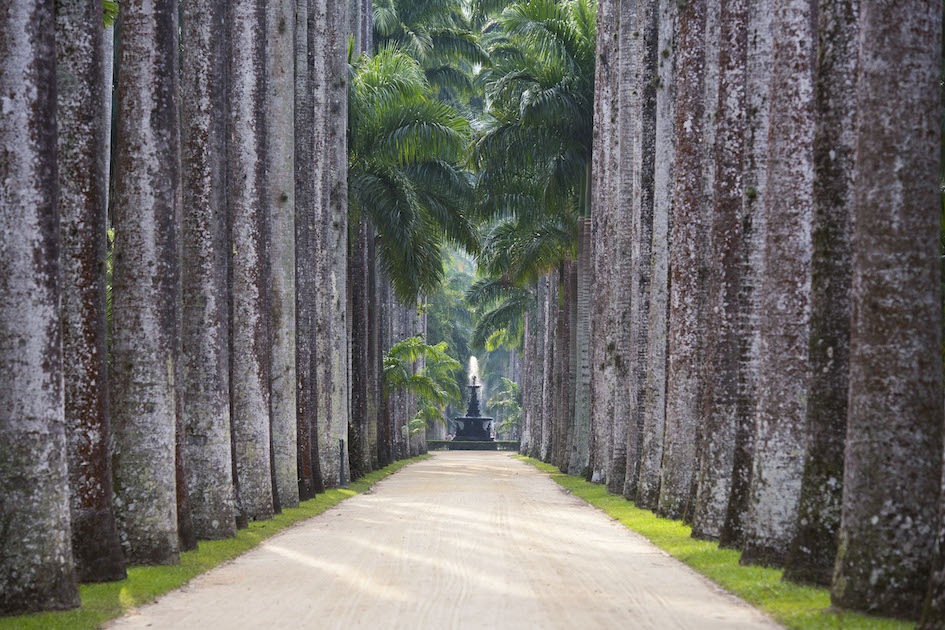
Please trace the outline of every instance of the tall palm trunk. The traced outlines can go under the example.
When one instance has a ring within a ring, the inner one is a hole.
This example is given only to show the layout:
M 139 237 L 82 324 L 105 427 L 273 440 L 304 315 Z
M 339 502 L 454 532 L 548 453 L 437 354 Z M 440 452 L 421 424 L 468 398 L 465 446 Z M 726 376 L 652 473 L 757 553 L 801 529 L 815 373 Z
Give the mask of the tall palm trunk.
M 846 433 L 849 360 L 850 294 L 852 249 L 853 173 L 855 146 L 858 0 L 832 1 L 819 3 L 819 49 L 815 92 L 816 106 L 816 126 L 814 144 L 814 196 L 810 352 L 810 386 L 806 417 L 806 435 L 807 447 L 795 535 L 786 560 L 785 579 L 829 586 L 832 580 L 842 501 L 844 437 Z
M 554 427 L 555 410 L 554 406 L 555 394 L 555 358 L 557 350 L 556 343 L 557 317 L 558 312 L 557 303 L 557 284 L 554 272 L 550 272 L 543 277 L 541 281 L 545 284 L 545 304 L 544 311 L 545 323 L 543 327 L 544 339 L 543 373 L 542 382 L 542 420 L 540 454 L 542 461 L 549 462 L 551 458 L 551 451 Z
M 720 546 L 741 548 L 747 515 L 755 430 L 755 412 L 757 401 L 758 364 L 760 353 L 761 285 L 764 276 L 765 200 L 767 196 L 767 159 L 771 62 L 771 38 L 772 0 L 756 0 L 749 5 L 746 80 L 747 109 L 743 183 L 744 191 L 742 229 L 742 247 L 736 262 L 741 267 L 737 330 L 738 358 L 738 387 L 736 405 L 735 451 L 733 458 L 732 484 L 725 520 L 720 535 Z
M 368 434 L 368 402 L 369 392 L 367 387 L 369 328 L 368 308 L 367 227 L 362 220 L 350 226 L 350 248 L 348 260 L 348 289 L 351 306 L 350 344 L 351 362 L 351 426 L 349 432 L 352 475 L 355 479 L 370 471 L 370 458 Z
M 535 296 L 536 294 L 535 323 L 535 361 L 533 373 L 533 392 L 534 390 L 532 432 L 529 440 L 530 444 L 529 456 L 535 458 L 541 458 L 541 451 L 543 427 L 543 414 L 544 410 L 543 401 L 546 336 L 545 332 L 547 299 L 547 286 L 543 278 L 539 278 L 536 284 Z
M 616 45 L 613 70 L 615 121 L 611 131 L 618 140 L 613 150 L 615 169 L 611 176 L 614 181 L 614 192 L 612 211 L 610 266 L 612 277 L 610 314 L 612 329 L 614 390 L 611 421 L 612 439 L 607 446 L 609 450 L 608 467 L 605 474 L 608 490 L 617 493 L 622 491 L 626 475 L 626 451 L 632 408 L 630 391 L 631 387 L 632 341 L 631 311 L 634 303 L 633 294 L 632 250 L 634 239 L 633 174 L 636 163 L 637 142 L 635 132 L 642 95 L 637 91 L 636 72 L 640 64 L 636 3 L 619 3 L 615 11 L 614 38 Z
M 317 26 L 311 50 L 316 59 L 315 100 L 315 150 L 322 163 L 316 207 L 316 300 L 314 332 L 316 341 L 314 364 L 317 393 L 315 397 L 321 479 L 326 488 L 336 487 L 349 476 L 347 456 L 348 404 L 346 259 L 347 255 L 347 162 L 346 139 L 347 97 L 347 11 L 345 6 L 318 0 L 308 16 Z
M 238 505 L 243 516 L 251 521 L 272 518 L 274 508 L 270 456 L 270 354 L 267 315 L 268 311 L 267 226 L 266 140 L 264 36 L 265 30 L 265 5 L 259 0 L 240 0 L 229 5 L 229 30 L 228 51 L 229 67 L 227 127 L 227 171 L 231 258 L 229 262 L 231 326 L 230 344 L 231 409 Z
M 313 73 L 314 59 L 309 44 L 313 35 L 310 28 L 309 8 L 314 0 L 298 0 L 296 8 L 295 37 L 295 100 L 294 109 L 296 145 L 294 162 L 295 176 L 295 215 L 296 340 L 296 406 L 298 482 L 300 500 L 306 500 L 315 496 L 315 481 L 313 475 L 313 445 L 317 444 L 312 431 L 314 424 L 314 388 L 312 366 L 314 343 L 313 325 L 314 287 L 313 269 L 315 252 L 313 248 L 314 228 L 314 208 L 316 193 L 316 161 L 311 136 L 314 126 L 314 80 Z
M 632 77 L 639 98 L 633 110 L 633 135 L 635 139 L 632 179 L 632 237 L 630 253 L 630 312 L 629 317 L 630 343 L 627 361 L 629 365 L 629 416 L 625 444 L 625 468 L 623 478 L 614 480 L 613 490 L 635 499 L 638 482 L 644 426 L 644 413 L 649 337 L 649 312 L 652 275 L 652 239 L 654 218 L 656 115 L 659 69 L 658 36 L 658 19 L 659 3 L 655 0 L 643 0 L 636 7 L 636 31 L 638 35 L 633 41 L 634 68 Z
M 122 580 L 126 576 L 113 509 L 107 374 L 105 273 L 106 243 L 107 163 L 106 153 L 108 120 L 102 114 L 107 98 L 103 70 L 105 50 L 100 2 L 92 0 L 58 6 L 56 11 L 58 156 L 63 373 L 71 512 L 72 546 L 78 579 L 83 582 Z
M 942 11 L 941 2 L 863 3 L 860 16 L 855 183 L 849 406 L 840 543 L 832 599 L 839 606 L 898 616 L 917 617 L 927 589 L 941 480 L 943 443 L 942 359 L 941 355 L 942 301 L 940 279 L 940 167 Z
M 575 346 L 572 350 L 576 355 L 575 389 L 573 446 L 567 472 L 574 475 L 585 475 L 589 465 L 589 445 L 590 431 L 589 420 L 590 338 L 589 317 L 590 287 L 589 269 L 591 264 L 590 247 L 590 216 L 578 219 L 578 238 L 577 283 L 575 316 Z
M 5 236 L 0 247 L 0 270 L 4 298 L 0 304 L 0 479 L 0 615 L 79 606 L 71 545 L 61 337 L 56 149 L 56 51 L 53 3 L 15 1 L 0 14 L 0 88 L 5 98 L 5 113 L 0 119 L 0 168 L 5 175 L 0 180 L 0 228 Z
M 738 388 L 738 345 L 737 328 L 741 267 L 737 264 L 742 238 L 743 159 L 745 142 L 745 86 L 748 4 L 747 0 L 734 0 L 721 6 L 721 16 L 717 130 L 714 155 L 716 165 L 714 181 L 714 204 L 710 226 L 712 237 L 707 266 L 707 337 L 705 346 L 706 378 L 703 412 L 703 440 L 697 475 L 698 486 L 693 511 L 693 537 L 715 539 L 720 536 L 730 495 L 735 447 L 736 403 Z
M 666 410 L 666 378 L 668 355 L 669 283 L 669 239 L 673 222 L 673 189 L 675 157 L 676 47 L 678 28 L 678 9 L 675 3 L 659 3 L 657 19 L 659 61 L 658 61 L 655 123 L 653 193 L 653 216 L 651 250 L 651 281 L 649 289 L 643 417 L 638 479 L 635 496 L 636 506 L 653 510 L 657 505 L 659 496 Z
M 594 289 L 590 306 L 590 388 L 589 401 L 590 451 L 588 479 L 597 482 L 606 481 L 612 432 L 615 380 L 614 310 L 611 295 L 613 281 L 611 266 L 612 223 L 614 214 L 616 171 L 611 139 L 616 118 L 614 81 L 619 52 L 615 44 L 617 20 L 616 1 L 602 0 L 598 3 L 597 40 L 594 100 L 594 134 L 591 175 L 591 228 L 592 266 L 590 270 Z
M 133 564 L 171 564 L 179 561 L 176 484 L 176 449 L 177 393 L 175 374 L 179 345 L 178 326 L 179 274 L 178 221 L 181 205 L 181 155 L 179 131 L 178 30 L 178 4 L 165 0 L 153 4 L 131 0 L 121 5 L 121 28 L 118 59 L 114 194 L 111 206 L 115 229 L 110 380 L 114 435 L 113 471 L 116 514 L 126 560 Z
M 271 303 L 271 427 L 276 496 L 281 507 L 296 507 L 299 501 L 296 372 L 295 183 L 295 78 L 294 71 L 296 6 L 305 0 L 280 0 L 270 4 L 266 12 L 267 109 L 266 128 L 266 148 L 269 220 L 269 244 Z
M 781 565 L 795 529 L 806 442 L 805 430 L 809 345 L 811 233 L 813 207 L 814 65 L 816 46 L 816 5 L 813 0 L 775 0 L 772 22 L 772 59 L 770 125 L 766 200 L 765 272 L 762 295 L 756 431 L 748 519 L 741 562 L 769 565 Z
M 703 383 L 703 358 L 700 354 L 702 305 L 702 266 L 705 235 L 703 191 L 703 143 L 705 139 L 705 86 L 707 0 L 693 0 L 680 10 L 677 69 L 679 79 L 677 84 L 674 204 L 673 226 L 670 238 L 670 300 L 665 432 L 664 451 L 658 512 L 663 517 L 682 519 L 689 505 L 696 453 L 696 434 L 699 429 Z
M 191 0 L 183 5 L 182 37 L 188 43 L 182 50 L 182 110 L 183 210 L 182 237 L 184 265 L 182 269 L 183 300 L 182 309 L 182 367 L 180 387 L 186 448 L 190 474 L 188 480 L 195 532 L 200 539 L 228 538 L 236 534 L 233 487 L 228 366 L 229 362 L 227 285 L 225 60 L 224 3 L 219 0 Z

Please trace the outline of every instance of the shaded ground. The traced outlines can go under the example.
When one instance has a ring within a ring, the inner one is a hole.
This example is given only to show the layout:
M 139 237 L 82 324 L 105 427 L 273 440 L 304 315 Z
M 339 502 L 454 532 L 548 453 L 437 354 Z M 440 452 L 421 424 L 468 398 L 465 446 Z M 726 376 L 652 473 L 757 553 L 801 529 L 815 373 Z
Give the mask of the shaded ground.
M 363 494 L 264 542 L 259 548 L 194 580 L 189 586 L 106 626 L 114 629 L 151 628 L 238 629 L 276 626 L 287 628 L 588 628 L 719 629 L 780 627 L 758 611 L 720 589 L 634 533 L 568 493 L 536 469 L 503 453 L 450 451 L 408 467 Z

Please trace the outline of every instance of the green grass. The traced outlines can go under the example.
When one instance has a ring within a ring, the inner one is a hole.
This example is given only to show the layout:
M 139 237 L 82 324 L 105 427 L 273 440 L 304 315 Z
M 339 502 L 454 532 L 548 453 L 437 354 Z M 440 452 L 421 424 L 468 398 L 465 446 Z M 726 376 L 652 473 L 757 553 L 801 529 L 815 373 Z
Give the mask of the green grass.
M 118 582 L 80 585 L 81 608 L 69 611 L 44 613 L 0 618 L 0 630 L 91 630 L 131 609 L 148 603 L 160 596 L 183 585 L 195 577 L 250 550 L 264 540 L 301 521 L 317 515 L 346 499 L 368 490 L 377 482 L 409 464 L 431 456 L 422 455 L 397 462 L 351 483 L 349 489 L 333 489 L 303 503 L 297 508 L 286 508 L 271 521 L 252 522 L 248 529 L 239 531 L 235 538 L 218 541 L 201 541 L 198 550 L 182 553 L 180 564 L 169 566 L 145 566 L 129 568 L 127 579 Z
M 634 504 L 620 496 L 608 492 L 605 486 L 588 482 L 581 478 L 561 473 L 557 467 L 529 457 L 516 456 L 522 460 L 549 474 L 553 480 L 581 499 L 600 509 L 722 587 L 762 610 L 789 628 L 803 630 L 839 629 L 848 630 L 900 630 L 914 627 L 913 623 L 840 610 L 831 607 L 829 589 L 804 586 L 782 581 L 782 570 L 739 565 L 739 551 L 719 548 L 717 543 L 692 539 L 690 527 L 681 522 L 660 518 L 650 511 L 636 508 Z

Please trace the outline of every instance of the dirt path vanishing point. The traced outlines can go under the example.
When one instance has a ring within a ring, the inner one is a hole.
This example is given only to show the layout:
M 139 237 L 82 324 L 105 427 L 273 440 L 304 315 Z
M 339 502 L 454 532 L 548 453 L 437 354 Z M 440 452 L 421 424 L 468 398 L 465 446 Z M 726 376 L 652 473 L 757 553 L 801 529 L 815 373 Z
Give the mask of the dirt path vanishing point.
M 189 585 L 105 627 L 116 629 L 293 629 L 562 628 L 577 630 L 604 628 L 725 630 L 780 627 L 760 612 L 722 590 L 593 507 L 571 495 L 538 470 L 503 453 L 451 451 L 407 467 L 363 494 L 273 537 L 241 557 L 193 580 Z

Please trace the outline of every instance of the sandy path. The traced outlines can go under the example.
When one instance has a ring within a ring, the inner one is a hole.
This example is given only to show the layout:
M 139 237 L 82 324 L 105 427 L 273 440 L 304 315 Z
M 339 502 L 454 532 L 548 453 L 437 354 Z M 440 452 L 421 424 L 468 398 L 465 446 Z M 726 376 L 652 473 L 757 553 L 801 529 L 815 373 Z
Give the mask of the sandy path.
M 414 464 L 375 486 L 374 491 L 351 498 L 330 511 L 272 538 L 253 551 L 192 581 L 190 585 L 107 626 L 114 629 L 163 628 L 199 629 L 320 628 L 553 628 L 722 629 L 779 627 L 756 610 L 724 592 L 604 514 L 566 492 L 540 471 L 503 453 L 442 452 L 430 460 Z

